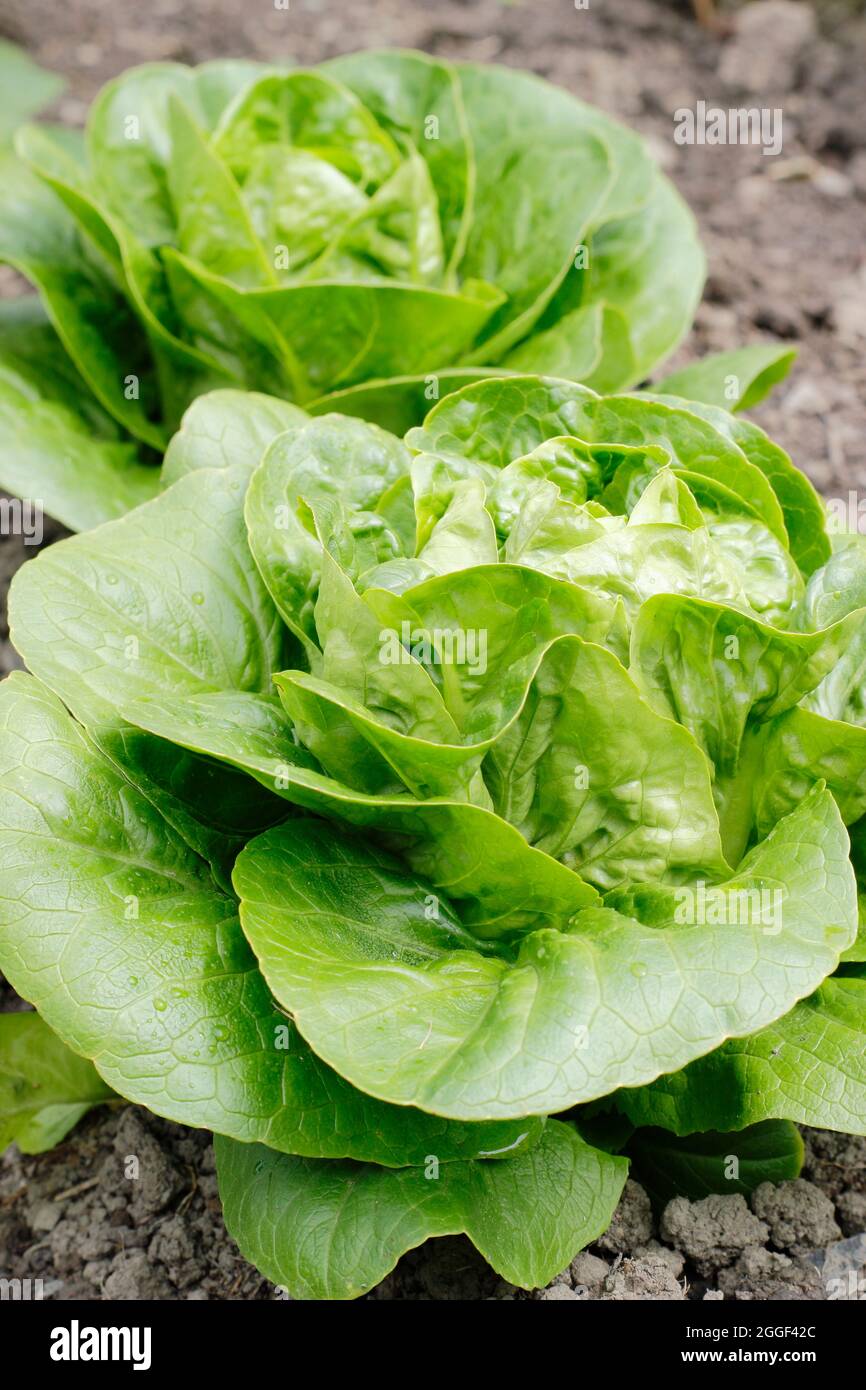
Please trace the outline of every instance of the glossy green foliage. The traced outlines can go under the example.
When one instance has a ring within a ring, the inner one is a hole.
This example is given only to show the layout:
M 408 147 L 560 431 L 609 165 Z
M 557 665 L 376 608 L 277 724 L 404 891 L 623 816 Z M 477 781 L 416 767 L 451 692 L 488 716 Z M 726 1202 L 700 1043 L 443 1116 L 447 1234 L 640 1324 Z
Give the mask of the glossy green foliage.
M 25 1153 L 40 1153 L 55 1146 L 91 1108 L 113 1098 L 114 1093 L 104 1082 L 90 1062 L 76 1055 L 59 1039 L 36 1012 L 0 1014 L 0 1153 L 13 1141 Z
M 401 439 L 350 414 L 307 415 L 291 403 L 225 388 L 200 397 L 170 446 L 163 490 L 125 516 L 45 550 L 15 577 L 9 606 L 13 638 L 32 675 L 15 675 L 0 690 L 0 967 L 61 1038 L 120 1095 L 215 1133 L 226 1220 L 244 1252 L 296 1297 L 355 1297 L 426 1237 L 464 1231 L 505 1278 L 527 1287 L 547 1279 L 608 1222 L 626 1171 L 590 1114 L 611 1111 L 656 1196 L 743 1189 L 796 1173 L 800 1153 L 789 1122 L 866 1131 L 864 940 L 857 903 L 866 864 L 863 687 L 866 550 L 855 536 L 831 549 L 817 495 L 762 432 L 711 404 L 638 394 L 601 394 L 570 380 L 511 375 L 466 383 Z M 388 149 L 365 125 L 364 158 L 376 166 Z M 742 1160 L 736 1188 L 724 1168 L 730 1154 Z
M 135 67 L 107 84 L 90 107 L 84 146 L 45 126 L 23 127 L 5 160 L 0 252 L 39 292 L 46 316 L 39 387 L 7 392 L 0 350 L 0 483 L 29 497 L 35 479 L 45 507 L 73 529 L 86 529 L 135 506 L 153 487 L 153 466 L 187 407 L 204 391 L 247 389 L 318 410 L 336 408 L 403 429 L 420 421 L 431 399 L 490 370 L 548 371 L 610 389 L 633 386 L 669 353 L 690 326 L 705 268 L 693 217 L 632 132 L 555 87 L 513 69 L 456 64 L 403 50 L 353 54 L 305 71 L 225 60 L 191 68 L 168 62 Z M 50 94 L 44 76 L 4 50 L 16 121 Z M 78 377 L 76 399 L 51 389 L 51 378 Z M 166 475 L 175 477 L 184 445 L 175 448 Z M 100 431 L 88 429 L 99 409 Z
M 573 1252 L 597 1237 L 605 1227 L 625 1181 L 627 1163 L 583 1143 L 571 1126 L 550 1121 L 539 1144 L 523 1156 L 506 1162 L 456 1162 L 440 1168 L 433 1157 L 422 1167 L 387 1170 L 370 1164 L 325 1162 L 279 1155 L 270 1149 L 219 1139 L 216 1146 L 220 1189 L 227 1226 L 245 1255 L 277 1285 L 288 1289 L 295 1298 L 340 1300 L 359 1296 L 381 1281 L 403 1253 L 431 1236 L 466 1233 L 502 1277 L 527 1289 L 546 1283 L 567 1264 Z
M 696 1201 L 714 1193 L 725 1195 L 736 1193 L 749 1194 L 764 1182 L 780 1183 L 797 1178 L 802 1168 L 804 1147 L 799 1131 L 787 1120 L 767 1120 L 734 1133 L 705 1132 L 678 1138 L 665 1129 L 638 1129 L 627 1147 L 636 1176 L 659 1206 L 678 1196 L 685 1196 Z

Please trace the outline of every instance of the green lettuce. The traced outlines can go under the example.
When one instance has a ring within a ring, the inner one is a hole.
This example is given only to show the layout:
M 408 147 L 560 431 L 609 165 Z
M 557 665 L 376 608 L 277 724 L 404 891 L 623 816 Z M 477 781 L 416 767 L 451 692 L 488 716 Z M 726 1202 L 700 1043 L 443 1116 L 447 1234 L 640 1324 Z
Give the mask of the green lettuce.
M 86 529 L 135 507 L 157 488 L 154 464 L 194 399 L 211 389 L 250 389 L 317 412 L 335 410 L 376 420 L 401 434 L 449 390 L 493 371 L 547 371 L 609 390 L 633 386 L 673 349 L 690 325 L 703 282 L 704 262 L 692 216 L 636 135 L 593 108 L 529 74 L 396 51 L 352 54 L 303 71 L 229 60 L 189 67 L 161 62 L 131 69 L 104 87 L 90 109 L 83 143 L 44 126 L 23 126 L 1 160 L 7 194 L 0 212 L 0 255 L 28 279 L 39 295 L 4 307 L 0 322 L 0 484 L 40 501 L 71 529 Z M 27 345 L 18 343 L 20 317 L 27 319 Z
M 442 400 L 403 439 L 349 414 L 307 415 L 292 403 L 230 388 L 200 396 L 169 446 L 160 492 L 121 517 L 50 547 L 18 572 L 9 597 L 12 638 L 28 668 L 0 686 L 0 968 L 101 1085 L 164 1116 L 214 1131 L 225 1219 L 244 1253 L 296 1298 L 361 1295 L 426 1237 L 465 1232 L 503 1277 L 527 1288 L 547 1280 L 609 1223 L 630 1163 L 660 1201 L 674 1192 L 742 1191 L 797 1172 L 803 1155 L 791 1121 L 866 1133 L 864 944 L 857 899 L 866 857 L 863 656 L 866 633 L 866 549 L 855 536 L 830 548 L 821 501 L 787 456 L 759 430 L 711 403 L 640 394 L 601 394 L 571 380 L 512 374 L 471 382 Z

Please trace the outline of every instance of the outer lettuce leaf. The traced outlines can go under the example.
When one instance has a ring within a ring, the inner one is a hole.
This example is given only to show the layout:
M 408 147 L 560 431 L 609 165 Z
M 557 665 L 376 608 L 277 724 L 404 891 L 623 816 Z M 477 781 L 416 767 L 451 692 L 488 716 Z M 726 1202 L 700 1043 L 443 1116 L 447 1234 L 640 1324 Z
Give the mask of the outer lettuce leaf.
M 235 769 L 227 768 L 124 723 L 91 732 L 96 745 L 154 806 L 193 850 L 208 862 L 219 886 L 229 890 L 234 859 L 248 839 L 285 818 L 286 804 L 273 793 Z
M 217 694 L 174 700 L 151 699 L 127 706 L 128 718 L 158 736 L 245 770 L 295 804 L 348 825 L 375 829 L 387 844 L 401 852 L 414 870 L 460 903 L 461 917 L 479 938 L 511 936 L 543 923 L 559 930 L 575 912 L 598 899 L 595 890 L 570 869 L 529 846 L 517 830 L 483 806 L 436 797 L 422 802 L 407 795 L 367 795 L 309 768 L 309 756 L 294 744 L 287 720 L 275 740 L 273 706 L 260 697 Z
M 636 1086 L 718 1046 L 727 1037 L 748 1034 L 770 1022 L 827 975 L 856 934 L 856 892 L 844 828 L 829 792 L 813 793 L 744 860 L 734 878 L 717 890 L 723 897 L 772 882 L 783 885 L 783 920 L 769 931 L 763 924 L 677 926 L 673 890 L 659 890 L 652 927 L 609 908 L 586 908 L 563 931 L 535 930 L 523 938 L 517 953 L 502 945 L 492 955 L 444 947 L 419 925 L 426 894 L 362 844 L 314 821 L 293 821 L 252 841 L 239 857 L 234 875 L 243 925 L 271 986 L 320 1056 L 371 1094 L 464 1119 L 553 1112 L 604 1094 L 627 1079 Z
M 154 495 L 158 487 L 158 470 L 140 459 L 138 445 L 123 441 L 118 423 L 99 404 L 67 354 L 35 295 L 0 304 L 0 480 L 14 494 L 40 502 L 48 513 L 72 530 L 85 529 L 119 517 Z
M 625 1181 L 627 1162 L 586 1145 L 571 1127 L 551 1120 L 537 1148 L 522 1156 L 498 1163 L 453 1163 L 441 1169 L 404 1168 L 395 1173 L 369 1164 L 331 1163 L 285 1157 L 258 1146 L 246 1146 L 218 1138 L 216 1144 L 219 1184 L 228 1228 L 246 1257 L 295 1299 L 350 1299 L 371 1289 L 392 1269 L 401 1255 L 430 1237 L 465 1232 L 497 1272 L 511 1282 L 528 1289 L 545 1284 L 607 1226 Z
M 659 1128 L 639 1129 L 629 1141 L 628 1150 L 638 1179 L 660 1205 L 680 1195 L 696 1201 L 714 1193 L 725 1195 L 736 1193 L 750 1194 L 763 1182 L 779 1183 L 797 1178 L 802 1168 L 804 1147 L 799 1131 L 789 1121 L 767 1120 L 733 1134 L 710 1132 L 678 1138 Z M 730 1160 L 736 1159 L 736 1170 Z
M 178 335 L 184 332 L 171 297 L 164 266 L 158 254 L 142 241 L 137 233 L 103 202 L 81 159 L 71 158 L 65 144 L 47 135 L 44 126 L 22 128 L 15 141 L 19 155 L 58 197 L 79 226 L 84 239 L 97 250 L 112 272 L 144 330 L 154 362 L 156 378 L 165 424 L 170 430 L 176 427 L 184 410 L 198 393 L 243 380 L 243 365 L 223 355 L 218 361 Z
M 3 449 L 3 482 L 12 492 L 41 503 L 54 518 L 74 530 L 83 530 L 120 517 L 155 495 L 159 485 L 158 469 L 138 462 L 136 446 L 115 440 L 94 438 L 88 423 L 58 402 L 34 398 L 0 379 L 0 437 Z
M 37 66 L 23 49 L 4 40 L 0 44 L 0 79 L 4 92 L 4 102 L 2 116 L 0 120 L 0 142 L 7 143 L 18 125 L 55 100 L 66 84 L 60 76 Z
M 844 977 L 827 979 L 812 996 L 797 1004 L 793 1010 L 750 1037 L 730 1041 L 713 1053 L 647 1087 L 619 1092 L 616 1103 L 634 1123 L 658 1125 L 681 1135 L 708 1129 L 729 1130 L 775 1118 L 857 1134 L 866 1134 L 866 972 L 862 966 L 848 966 Z
M 364 1159 L 391 1165 L 423 1162 L 431 1152 L 443 1160 L 506 1151 L 539 1137 L 532 1122 L 476 1127 L 454 1126 L 426 1114 L 384 1105 L 358 1093 L 311 1054 L 284 1013 L 274 1006 L 240 930 L 233 897 L 213 884 L 207 865 L 118 767 L 101 753 L 55 698 L 29 676 L 14 674 L 0 688 L 0 771 L 3 811 L 0 833 L 0 966 L 16 990 L 31 1001 L 69 1047 L 92 1060 L 104 1081 L 122 1095 L 176 1121 L 306 1155 Z
M 857 939 L 843 956 L 843 960 L 859 963 L 866 962 L 866 894 L 863 887 L 866 882 L 866 820 L 861 818 L 850 830 L 851 848 L 851 856 L 857 878 L 859 893 L 858 899 L 859 923 Z
M 690 326 L 699 300 L 705 275 L 705 260 L 693 215 L 668 180 L 655 175 L 646 205 L 629 218 L 605 224 L 591 244 L 588 296 L 602 303 L 606 311 L 602 321 L 601 359 L 585 381 L 597 390 L 615 391 L 631 387 L 645 377 L 653 365 L 673 351 Z M 627 354 L 623 349 L 622 338 L 627 340 Z
M 788 374 L 797 356 L 797 350 L 772 344 L 754 344 L 749 346 L 711 355 L 664 378 L 655 387 L 655 391 L 733 411 L 747 410 L 760 403 Z
M 66 408 L 87 423 L 96 438 L 118 440 L 122 437 L 120 426 L 98 403 L 65 351 L 37 295 L 24 295 L 19 298 L 0 302 L 0 379 L 6 384 L 14 387 L 34 401 L 50 397 L 53 403 Z
M 4 200 L 0 228 L 0 257 L 32 281 L 39 291 L 52 322 L 70 357 L 104 408 L 134 436 L 159 449 L 164 442 L 164 431 L 149 417 L 155 405 L 154 374 L 144 337 L 101 257 L 86 243 L 64 205 L 21 163 L 7 155 L 1 169 L 10 192 Z M 136 395 L 126 387 L 134 379 Z
M 604 333 L 611 336 L 618 327 L 620 332 L 616 347 L 616 385 L 631 375 L 631 351 L 624 319 L 617 311 L 608 309 L 601 303 L 590 303 L 568 311 L 549 326 L 526 338 L 508 353 L 503 365 L 516 374 L 534 373 L 551 377 L 573 378 L 588 382 L 602 362 Z
M 87 536 L 75 537 L 44 552 L 17 574 L 10 598 L 10 619 L 16 642 L 30 669 L 57 692 L 76 716 L 88 724 L 115 723 L 126 702 L 150 693 L 198 694 L 213 690 L 268 691 L 272 672 L 283 666 L 284 633 L 247 548 L 241 503 L 247 474 L 241 469 L 197 470 L 133 513 Z
M 257 467 L 267 447 L 280 433 L 301 427 L 307 420 L 305 413 L 291 403 L 255 392 L 220 390 L 200 396 L 185 413 L 180 428 L 171 440 L 163 461 L 161 480 L 163 486 L 168 486 L 192 471 L 208 468 L 227 468 L 244 466 L 251 472 Z
M 57 1144 L 91 1108 L 113 1098 L 114 1092 L 103 1081 L 92 1065 L 68 1049 L 36 1013 L 10 1013 L 0 1015 L 0 1153 L 14 1141 L 23 1153 L 41 1153 Z
M 609 207 L 618 177 L 618 161 L 584 107 L 556 88 L 544 86 L 529 75 L 494 67 L 462 65 L 458 73 L 476 164 L 476 183 L 473 216 L 461 265 L 462 274 L 496 284 L 506 292 L 507 300 L 490 321 L 473 356 L 474 362 L 495 362 L 532 329 L 569 272 L 574 273 L 574 254 Z M 538 148 L 545 148 L 545 172 L 538 161 Z
M 13 493 L 41 503 L 50 515 L 72 529 L 84 529 L 118 517 L 155 494 L 159 474 L 153 466 L 140 462 L 137 445 L 122 440 L 119 424 L 101 407 L 67 354 L 35 295 L 0 304 L 0 479 Z

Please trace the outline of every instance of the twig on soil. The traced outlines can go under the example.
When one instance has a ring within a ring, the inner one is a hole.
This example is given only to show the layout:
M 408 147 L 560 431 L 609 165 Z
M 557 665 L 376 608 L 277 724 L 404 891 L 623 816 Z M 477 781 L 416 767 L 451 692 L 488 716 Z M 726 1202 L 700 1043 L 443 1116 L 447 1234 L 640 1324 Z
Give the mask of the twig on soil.
M 178 1215 L 183 1215 L 187 1210 L 198 1190 L 198 1183 L 196 1171 L 191 1165 L 187 1165 L 187 1170 L 191 1179 L 191 1187 L 181 1200 L 176 1211 Z
M 74 1185 L 54 1195 L 52 1200 L 56 1203 L 64 1200 L 68 1198 L 77 1196 L 96 1187 L 100 1181 L 100 1177 L 94 1177 Z

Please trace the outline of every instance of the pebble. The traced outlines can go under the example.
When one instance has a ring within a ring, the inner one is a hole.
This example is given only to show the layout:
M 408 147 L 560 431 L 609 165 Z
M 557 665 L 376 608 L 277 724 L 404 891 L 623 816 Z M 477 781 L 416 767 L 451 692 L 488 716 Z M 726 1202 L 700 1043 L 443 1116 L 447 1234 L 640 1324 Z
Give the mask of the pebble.
M 816 16 L 809 5 L 791 0 L 762 0 L 761 4 L 751 4 L 738 11 L 735 36 L 722 48 L 718 72 L 723 83 L 731 89 L 758 94 L 766 101 L 769 93 L 786 91 L 794 85 L 802 59 L 808 46 L 812 45 L 816 36 Z
M 35 1203 L 28 1213 L 28 1219 L 31 1229 L 37 1233 L 47 1233 L 53 1230 L 63 1215 L 63 1209 L 62 1204 L 47 1200 L 42 1200 Z

